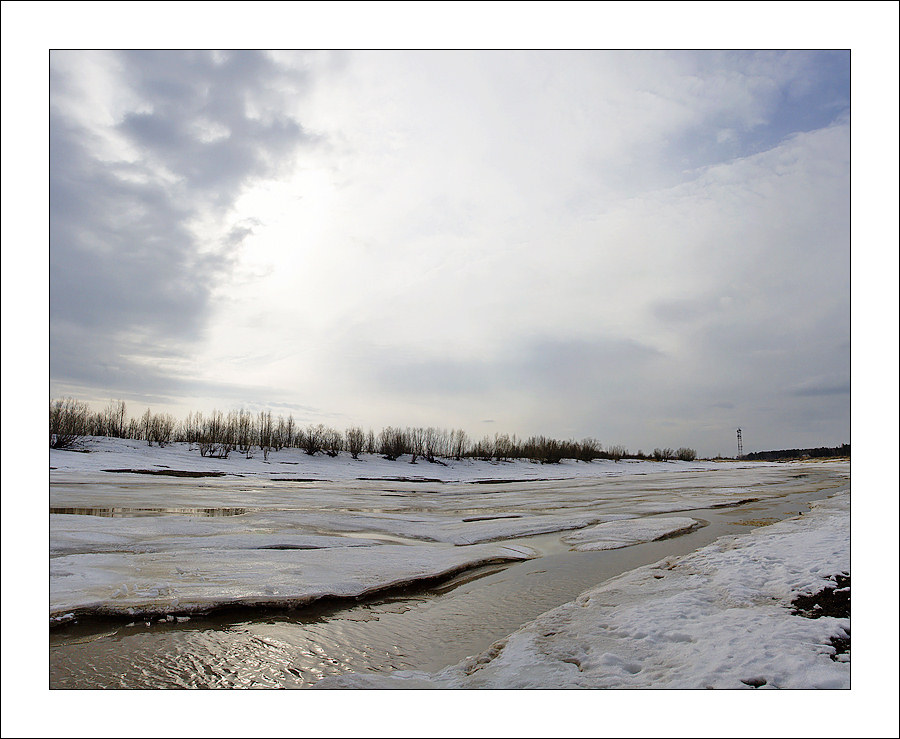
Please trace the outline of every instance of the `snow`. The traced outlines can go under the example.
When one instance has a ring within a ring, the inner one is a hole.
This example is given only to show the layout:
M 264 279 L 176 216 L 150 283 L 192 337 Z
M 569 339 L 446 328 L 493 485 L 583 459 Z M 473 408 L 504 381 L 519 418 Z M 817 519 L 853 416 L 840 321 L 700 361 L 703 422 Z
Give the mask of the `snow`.
M 273 524 L 272 517 L 261 514 L 222 518 L 199 518 L 183 516 L 116 518 L 88 515 L 57 514 L 50 516 L 50 557 L 77 554 L 108 553 L 114 552 L 141 553 L 203 549 L 233 550 L 238 549 L 315 549 L 331 547 L 370 546 L 380 543 L 375 539 L 355 538 L 308 533 L 301 533 L 291 530 L 289 522 L 285 522 L 283 529 Z
M 576 551 L 603 550 L 620 548 L 647 541 L 652 541 L 686 532 L 701 525 L 701 523 L 690 517 L 657 517 L 648 519 L 614 521 L 596 525 L 562 537 L 562 541 L 572 545 L 571 548 Z
M 51 450 L 51 507 L 61 512 L 50 516 L 50 624 L 92 613 L 183 620 L 190 614 L 228 605 L 296 606 L 327 597 L 354 598 L 397 585 L 440 577 L 491 562 L 524 560 L 553 551 L 621 548 L 677 534 L 704 523 L 676 512 L 781 496 L 810 464 L 710 462 L 565 462 L 559 465 L 462 460 L 436 464 L 384 460 L 376 456 L 309 457 L 299 450 L 283 450 L 262 458 L 205 459 L 182 443 L 159 449 L 136 441 L 90 438 L 82 444 L 90 453 Z M 788 604 L 797 594 L 816 592 L 837 572 L 849 572 L 849 492 L 817 505 L 811 513 L 739 536 L 724 537 L 691 555 L 634 570 L 590 589 L 573 601 L 546 613 L 481 654 L 436 673 L 398 672 L 388 675 L 351 675 L 324 681 L 323 687 L 651 688 L 849 687 L 849 662 L 830 658 L 829 638 L 849 628 L 849 619 L 792 617 Z M 226 472 L 218 477 L 187 477 L 107 472 L 112 469 Z M 828 469 L 849 479 L 849 465 L 833 464 Z
M 783 468 L 763 465 L 739 468 L 732 463 L 570 463 L 543 465 L 523 461 L 497 464 L 476 460 L 449 461 L 445 464 L 393 462 L 374 456 L 328 458 L 291 449 L 249 459 L 233 453 L 228 460 L 203 458 L 183 442 L 154 448 L 139 441 L 93 437 L 80 442 L 81 451 L 50 450 L 51 479 L 50 564 L 51 618 L 74 612 L 185 612 L 232 603 L 305 602 L 318 597 L 353 596 L 392 584 L 426 578 L 493 559 L 537 555 L 531 550 L 503 548 L 524 537 L 594 527 L 577 546 L 619 546 L 650 540 L 673 531 L 663 519 L 645 519 L 641 516 L 709 505 L 731 504 L 756 494 L 753 487 L 767 476 L 782 474 Z M 104 471 L 125 469 L 229 474 L 215 477 L 185 477 Z M 734 485 L 703 486 L 695 478 L 713 469 Z M 597 479 L 610 480 L 598 498 Z
M 674 470 L 753 469 L 778 463 L 740 462 L 677 461 L 663 462 L 628 460 L 595 460 L 590 463 L 564 459 L 560 464 L 547 465 L 519 460 L 511 462 L 487 462 L 476 459 L 446 460 L 432 464 L 421 458 L 412 466 L 409 454 L 391 462 L 376 454 L 360 454 L 357 461 L 344 452 L 334 459 L 322 454 L 311 456 L 299 449 L 292 448 L 270 453 L 268 460 L 256 449 L 251 460 L 233 450 L 227 459 L 201 457 L 197 448 L 180 441 L 161 448 L 140 441 L 102 437 L 85 437 L 75 444 L 78 451 L 50 449 L 50 467 L 60 472 L 97 473 L 110 469 L 145 469 L 216 473 L 254 479 L 280 479 L 301 478 L 315 480 L 374 478 L 401 478 L 450 482 L 475 482 L 483 480 L 552 480 L 609 475 L 631 475 Z M 125 478 L 135 476 L 125 473 L 105 473 Z M 198 483 L 208 478 L 197 478 Z M 168 479 L 160 475 L 155 479 Z
M 849 491 L 815 505 L 810 513 L 738 536 L 723 537 L 689 555 L 639 568 L 584 592 L 575 600 L 547 612 L 482 653 L 434 674 L 402 670 L 388 675 L 351 675 L 323 680 L 318 687 L 385 688 L 753 688 L 850 688 L 850 662 L 830 659 L 834 652 L 828 640 L 849 631 L 849 619 L 826 617 L 811 619 L 791 614 L 790 602 L 797 594 L 816 592 L 829 584 L 828 577 L 849 570 Z
M 384 545 L 372 547 L 346 547 L 337 552 L 332 549 L 299 550 L 209 549 L 178 550 L 140 554 L 115 552 L 71 555 L 51 559 L 51 620 L 67 614 L 88 612 L 117 615 L 183 614 L 224 605 L 258 606 L 262 605 L 297 606 L 329 596 L 351 598 L 416 580 L 441 576 L 466 568 L 501 560 L 512 561 L 530 558 L 535 553 L 524 546 L 483 545 L 463 548 L 418 546 Z
M 543 465 L 523 461 L 499 464 L 475 460 L 449 461 L 443 464 L 392 462 L 373 455 L 328 457 L 287 449 L 251 459 L 233 453 L 228 460 L 204 458 L 183 442 L 154 448 L 139 441 L 93 437 L 79 443 L 80 451 L 50 450 L 51 483 L 50 552 L 51 615 L 55 621 L 66 611 L 126 612 L 130 609 L 164 613 L 236 602 L 305 601 L 315 597 L 353 595 L 397 582 L 426 577 L 510 554 L 500 546 L 474 546 L 616 522 L 620 542 L 649 540 L 667 532 L 639 516 L 734 502 L 751 496 L 762 475 L 781 474 L 781 467 L 740 467 L 731 463 L 617 463 L 605 461 Z M 735 485 L 710 489 L 692 479 L 713 469 L 732 478 Z M 214 477 L 185 477 L 104 471 L 124 469 L 228 474 Z M 613 482 L 598 499 L 597 478 Z M 258 582 L 267 580 L 278 593 L 260 590 Z M 193 581 L 183 563 L 198 564 Z M 657 480 L 659 470 L 678 474 Z

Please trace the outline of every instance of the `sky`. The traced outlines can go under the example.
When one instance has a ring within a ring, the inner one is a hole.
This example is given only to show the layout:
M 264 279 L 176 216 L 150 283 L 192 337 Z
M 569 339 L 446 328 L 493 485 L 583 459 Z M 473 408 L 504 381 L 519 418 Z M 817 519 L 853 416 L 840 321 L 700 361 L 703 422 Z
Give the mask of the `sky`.
M 461 427 L 475 438 L 496 432 L 596 439 L 634 449 L 689 446 L 706 455 L 735 453 L 735 429 L 742 427 L 745 451 L 840 444 L 850 441 L 850 51 L 639 51 L 371 51 L 367 52 L 53 51 L 50 55 L 50 396 L 72 395 L 101 407 L 111 399 L 125 399 L 131 413 L 266 407 L 304 423 Z

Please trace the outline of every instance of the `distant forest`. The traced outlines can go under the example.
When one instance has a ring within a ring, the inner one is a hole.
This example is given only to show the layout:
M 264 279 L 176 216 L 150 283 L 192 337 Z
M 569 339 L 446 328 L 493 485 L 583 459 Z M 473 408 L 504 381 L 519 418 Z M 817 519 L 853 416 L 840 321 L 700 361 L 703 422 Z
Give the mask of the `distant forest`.
M 824 447 L 805 449 L 794 449 L 767 451 L 756 452 L 744 455 L 743 459 L 755 461 L 769 461 L 787 459 L 805 458 L 842 457 L 850 457 L 850 444 L 845 443 L 838 447 Z
M 69 449 L 83 436 L 104 436 L 140 440 L 163 447 L 174 441 L 187 443 L 204 457 L 227 458 L 232 452 L 250 457 L 259 452 L 267 460 L 270 453 L 285 448 L 300 448 L 311 456 L 319 453 L 334 457 L 347 452 L 355 459 L 361 453 L 378 454 L 391 461 L 407 454 L 413 463 L 419 458 L 440 464 L 442 459 L 474 458 L 498 461 L 528 459 L 543 463 L 557 463 L 564 459 L 587 461 L 602 459 L 617 461 L 624 458 L 693 461 L 697 455 L 693 448 L 655 448 L 652 453 L 632 452 L 620 445 L 604 446 L 594 438 L 561 440 L 534 435 L 526 439 L 499 433 L 475 441 L 462 430 L 430 427 L 385 427 L 380 432 L 355 426 L 342 431 L 320 424 L 302 427 L 291 417 L 274 417 L 270 411 L 253 413 L 242 410 L 226 412 L 215 410 L 208 414 L 192 413 L 180 421 L 168 414 L 154 414 L 148 407 L 140 417 L 129 417 L 123 400 L 113 401 L 101 412 L 92 412 L 87 404 L 71 397 L 50 401 L 49 443 L 51 448 Z

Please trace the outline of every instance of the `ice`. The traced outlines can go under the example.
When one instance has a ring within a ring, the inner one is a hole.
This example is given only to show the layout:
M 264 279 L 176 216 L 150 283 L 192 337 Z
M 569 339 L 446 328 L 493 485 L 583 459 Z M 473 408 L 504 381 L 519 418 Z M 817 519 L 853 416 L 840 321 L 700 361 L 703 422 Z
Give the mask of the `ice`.
M 582 551 L 616 549 L 643 542 L 653 541 L 664 537 L 686 532 L 701 525 L 699 521 L 686 517 L 656 517 L 649 518 L 613 521 L 599 524 L 562 537 L 562 541 L 570 544 L 573 550 Z
M 470 566 L 502 550 L 474 546 L 601 525 L 592 546 L 623 545 L 655 538 L 670 531 L 663 523 L 640 516 L 712 505 L 728 505 L 751 496 L 751 486 L 768 476 L 783 476 L 783 467 L 726 463 L 579 462 L 545 465 L 522 461 L 501 464 L 467 459 L 441 464 L 390 462 L 375 455 L 312 457 L 295 448 L 252 459 L 233 454 L 228 460 L 204 458 L 181 442 L 161 448 L 130 440 L 90 437 L 79 443 L 85 452 L 51 450 L 51 507 L 58 512 L 50 517 L 51 593 L 52 613 L 141 609 L 165 612 L 229 602 L 290 601 L 358 592 L 402 580 L 430 577 L 456 567 Z M 127 469 L 226 475 L 211 478 L 103 471 Z M 694 478 L 715 468 L 725 488 L 696 485 Z M 356 580 L 352 575 L 363 560 L 370 568 Z M 604 497 L 598 498 L 597 479 L 604 479 Z M 412 557 L 420 557 L 426 568 L 411 567 Z M 303 562 L 302 576 L 286 570 Z M 191 582 L 194 572 L 202 572 L 203 581 Z
M 434 674 L 402 670 L 389 675 L 350 675 L 322 681 L 317 687 L 384 688 L 732 688 L 755 689 L 790 688 L 850 688 L 850 662 L 834 658 L 829 639 L 849 628 L 849 619 L 829 617 L 811 619 L 791 614 L 790 599 L 800 592 L 814 592 L 826 586 L 830 575 L 849 571 L 849 491 L 816 505 L 808 514 L 742 535 L 725 537 L 689 555 L 634 570 L 582 593 L 577 599 L 544 614 L 484 652 Z
M 339 550 L 244 550 L 200 549 L 139 554 L 129 553 L 74 554 L 52 558 L 50 569 L 51 586 L 50 605 L 51 620 L 61 618 L 61 614 L 184 614 L 226 605 L 258 606 L 263 605 L 296 606 L 327 597 L 352 598 L 421 579 L 434 578 L 490 562 L 524 560 L 535 554 L 524 546 L 478 545 L 469 547 L 381 545 L 372 547 L 349 547 Z
M 346 537 L 313 533 L 313 526 L 308 526 L 306 531 L 293 529 L 288 522 L 283 522 L 283 528 L 273 524 L 271 516 L 261 515 L 246 515 L 237 520 L 226 518 L 199 518 L 179 516 L 116 518 L 87 515 L 56 514 L 50 517 L 50 552 L 53 557 L 64 555 L 119 552 L 146 553 L 176 550 L 211 549 L 231 550 L 248 549 L 315 549 L 332 547 L 371 546 L 379 543 L 376 539 Z
M 355 598 L 400 584 L 446 576 L 485 563 L 525 559 L 542 553 L 521 538 L 559 532 L 556 542 L 578 550 L 622 547 L 681 533 L 699 522 L 678 512 L 782 495 L 799 465 L 722 462 L 565 462 L 559 465 L 450 460 L 445 464 L 389 462 L 376 456 L 309 457 L 298 450 L 281 450 L 268 458 L 211 460 L 179 443 L 162 449 L 127 440 L 87 439 L 83 444 L 90 453 L 51 451 L 51 506 L 113 515 L 51 515 L 50 623 L 66 622 L 86 613 L 132 615 L 137 622 L 165 620 L 228 605 L 296 606 L 326 597 Z M 788 604 L 799 593 L 817 592 L 836 572 L 849 572 L 849 496 L 846 492 L 802 516 L 737 537 L 725 537 L 691 555 L 635 570 L 589 590 L 573 601 L 543 615 L 483 653 L 437 673 L 399 672 L 388 675 L 347 675 L 332 687 L 721 687 L 751 689 L 848 686 L 849 662 L 833 659 L 829 639 L 849 627 L 849 619 L 792 617 Z M 209 478 L 103 472 L 111 468 L 227 473 Z M 831 465 L 835 473 L 849 475 L 849 465 Z

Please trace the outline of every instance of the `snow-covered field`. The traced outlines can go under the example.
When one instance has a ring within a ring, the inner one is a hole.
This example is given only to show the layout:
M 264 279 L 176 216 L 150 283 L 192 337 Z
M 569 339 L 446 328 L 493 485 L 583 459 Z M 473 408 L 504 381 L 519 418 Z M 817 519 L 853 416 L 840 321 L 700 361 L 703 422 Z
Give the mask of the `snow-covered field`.
M 321 453 L 311 456 L 294 447 L 270 453 L 267 461 L 257 448 L 250 459 L 233 450 L 226 459 L 202 457 L 196 447 L 180 441 L 161 448 L 140 441 L 99 437 L 84 437 L 75 445 L 78 451 L 50 449 L 50 468 L 61 472 L 94 473 L 110 469 L 176 470 L 234 475 L 256 479 L 287 479 L 300 477 L 318 480 L 381 478 L 399 478 L 422 481 L 457 482 L 476 482 L 482 480 L 525 480 L 589 478 L 605 475 L 645 474 L 676 469 L 697 471 L 737 467 L 752 468 L 775 463 L 745 462 L 672 461 L 666 462 L 627 460 L 596 460 L 590 463 L 566 460 L 558 464 L 543 464 L 520 461 L 498 463 L 468 458 L 430 463 L 420 457 L 413 465 L 408 454 L 392 462 L 376 454 L 360 454 L 357 461 L 344 452 L 335 459 Z

